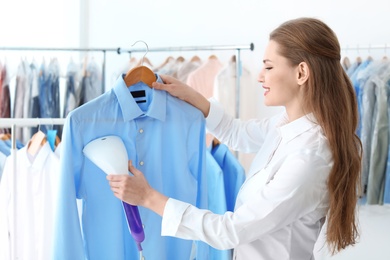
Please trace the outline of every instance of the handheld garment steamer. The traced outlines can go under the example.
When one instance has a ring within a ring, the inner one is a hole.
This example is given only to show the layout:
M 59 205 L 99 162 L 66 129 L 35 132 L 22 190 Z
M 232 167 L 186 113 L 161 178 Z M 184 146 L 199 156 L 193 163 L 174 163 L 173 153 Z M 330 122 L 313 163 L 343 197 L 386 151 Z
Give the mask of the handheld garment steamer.
M 93 140 L 86 145 L 83 150 L 83 154 L 107 174 L 124 174 L 128 172 L 128 155 L 122 140 L 117 136 L 105 136 Z M 132 236 L 136 242 L 139 251 L 142 251 L 141 243 L 145 237 L 141 220 L 137 206 L 134 206 L 122 201 L 123 207 L 126 215 L 128 226 Z

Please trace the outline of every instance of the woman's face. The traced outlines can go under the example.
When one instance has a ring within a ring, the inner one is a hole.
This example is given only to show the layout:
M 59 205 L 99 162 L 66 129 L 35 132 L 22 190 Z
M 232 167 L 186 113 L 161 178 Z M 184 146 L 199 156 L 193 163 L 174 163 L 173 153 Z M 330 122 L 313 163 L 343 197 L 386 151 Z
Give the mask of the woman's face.
M 292 66 L 287 59 L 279 54 L 278 51 L 279 45 L 274 41 L 270 40 L 266 48 L 263 60 L 263 67 L 260 72 L 258 79 L 265 91 L 264 94 L 264 103 L 268 106 L 285 106 L 287 110 L 295 110 L 300 108 L 301 106 L 299 91 L 300 90 L 297 80 L 299 75 L 298 66 Z

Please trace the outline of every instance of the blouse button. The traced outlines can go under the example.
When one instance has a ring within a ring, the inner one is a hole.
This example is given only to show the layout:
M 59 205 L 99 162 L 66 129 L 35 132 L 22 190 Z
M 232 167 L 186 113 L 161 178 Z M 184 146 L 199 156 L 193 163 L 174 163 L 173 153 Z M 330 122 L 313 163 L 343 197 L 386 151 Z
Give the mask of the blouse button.
M 143 129 L 140 129 L 139 132 L 140 133 L 142 134 L 144 131 Z
M 139 165 L 143 166 L 141 165 L 144 165 L 144 163 L 145 162 L 141 161 L 140 160 Z

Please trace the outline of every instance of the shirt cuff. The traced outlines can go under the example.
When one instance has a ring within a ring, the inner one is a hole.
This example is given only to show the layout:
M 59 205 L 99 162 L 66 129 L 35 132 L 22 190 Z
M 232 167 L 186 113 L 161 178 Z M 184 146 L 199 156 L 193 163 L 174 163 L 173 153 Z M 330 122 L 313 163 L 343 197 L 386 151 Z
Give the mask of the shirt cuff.
M 209 131 L 213 131 L 221 121 L 224 114 L 224 110 L 222 107 L 215 98 L 213 98 L 213 97 L 209 99 L 210 104 L 210 108 L 208 116 L 206 118 L 206 126 Z
M 182 219 L 182 217 L 184 213 L 190 205 L 190 204 L 177 200 L 170 198 L 169 198 L 165 206 L 163 214 L 162 221 L 161 235 L 164 236 L 175 236 L 176 234 Z

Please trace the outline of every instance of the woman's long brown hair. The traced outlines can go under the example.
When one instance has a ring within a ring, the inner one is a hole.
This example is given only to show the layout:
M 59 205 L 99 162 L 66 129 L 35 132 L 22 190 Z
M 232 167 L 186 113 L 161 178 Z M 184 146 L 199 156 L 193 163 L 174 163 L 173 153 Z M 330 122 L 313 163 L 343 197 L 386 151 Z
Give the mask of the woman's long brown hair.
M 279 53 L 295 65 L 305 61 L 308 65 L 310 73 L 305 94 L 305 109 L 313 113 L 324 132 L 328 140 L 333 157 L 334 164 L 331 170 L 328 181 L 329 199 L 329 209 L 327 220 L 326 240 L 333 254 L 351 245 L 355 244 L 359 234 L 357 226 L 356 209 L 360 184 L 362 145 L 356 133 L 358 121 L 358 110 L 355 92 L 349 78 L 343 69 L 340 62 L 340 46 L 336 35 L 327 25 L 318 19 L 310 18 L 300 18 L 285 22 L 270 34 L 270 39 L 278 43 L 280 47 Z

